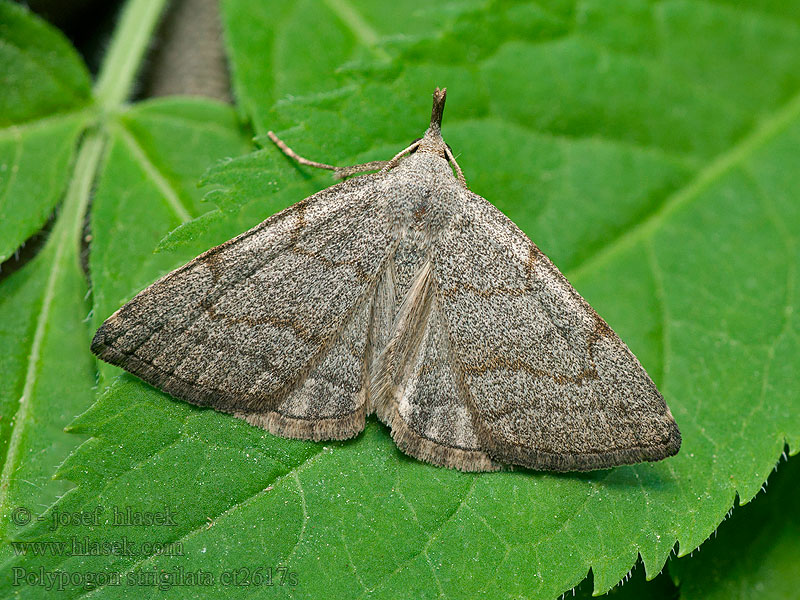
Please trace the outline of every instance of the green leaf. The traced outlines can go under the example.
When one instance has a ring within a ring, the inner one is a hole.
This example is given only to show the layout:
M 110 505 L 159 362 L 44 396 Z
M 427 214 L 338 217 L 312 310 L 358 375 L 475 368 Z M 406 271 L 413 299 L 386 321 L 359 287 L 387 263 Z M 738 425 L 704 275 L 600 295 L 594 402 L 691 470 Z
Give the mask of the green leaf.
M 0 82 L 5 90 L 0 99 L 0 262 L 14 252 L 25 240 L 42 227 L 58 201 L 65 197 L 61 212 L 44 247 L 26 267 L 0 281 L 0 455 L 3 459 L 0 474 L 0 536 L 4 536 L 9 526 L 9 512 L 14 506 L 25 505 L 40 511 L 71 486 L 66 482 L 52 482 L 53 470 L 80 440 L 63 434 L 62 429 L 93 400 L 94 371 L 92 358 L 84 353 L 88 332 L 83 321 L 88 310 L 85 280 L 78 260 L 79 242 L 93 169 L 102 147 L 94 136 L 76 157 L 77 140 L 88 123 L 89 73 L 62 35 L 15 4 L 0 1 Z
M 85 107 L 90 101 L 90 80 L 88 72 L 77 53 L 64 36 L 42 20 L 31 17 L 27 10 L 17 4 L 4 1 L 0 5 L 0 79 L 4 92 L 0 98 L 0 128 Z
M 629 574 L 624 577 L 622 581 L 601 597 L 608 600 L 640 600 L 644 598 L 651 600 L 677 600 L 680 592 L 666 571 L 662 571 L 655 579 L 647 581 L 644 568 L 640 561 Z M 578 600 L 589 600 L 594 597 L 592 592 L 593 588 L 593 578 L 590 576 L 573 589 L 571 596 L 567 593 L 564 597 L 572 597 Z
M 388 60 L 390 55 L 383 45 L 383 36 L 403 35 L 428 36 L 433 34 L 463 8 L 453 5 L 447 10 L 424 9 L 414 0 L 393 1 L 390 12 L 385 3 L 341 0 L 302 0 L 295 2 L 254 2 L 250 0 L 225 0 L 221 6 L 227 33 L 227 49 L 232 65 L 234 88 L 239 108 L 252 121 L 257 132 L 264 133 L 268 128 L 268 112 L 273 102 L 290 94 L 301 94 L 336 89 L 341 85 L 340 67 L 349 62 Z
M 0 130 L 0 262 L 4 261 L 32 235 L 42 228 L 62 195 L 69 177 L 71 163 L 74 158 L 77 141 L 86 124 L 86 119 L 81 115 L 72 114 L 62 117 L 36 120 L 19 126 L 13 125 Z
M 680 584 L 681 598 L 688 600 L 790 598 L 796 596 L 800 580 L 796 566 L 797 557 L 800 552 L 800 511 L 797 506 L 797 482 L 800 477 L 800 460 L 793 458 L 786 464 L 781 464 L 770 478 L 763 494 L 756 500 L 733 512 L 732 517 L 721 524 L 714 536 L 691 559 L 687 557 L 670 562 L 669 573 Z
M 595 592 L 612 589 L 641 558 L 646 576 L 655 578 L 677 545 L 680 556 L 696 548 L 715 530 L 738 496 L 743 503 L 754 497 L 785 448 L 798 452 L 800 424 L 797 274 L 800 184 L 796 149 L 800 143 L 800 27 L 796 3 L 650 2 L 631 0 L 536 3 L 494 2 L 441 10 L 424 26 L 400 18 L 379 25 L 374 15 L 394 12 L 343 2 L 266 3 L 228 0 L 223 9 L 239 108 L 259 133 L 275 128 L 297 152 L 337 165 L 390 156 L 424 131 L 434 85 L 450 88 L 444 131 L 473 189 L 505 211 L 540 245 L 631 347 L 660 386 L 684 434 L 682 452 L 664 462 L 579 474 L 550 474 L 523 471 L 470 475 L 425 465 L 398 452 L 386 428 L 371 418 L 362 436 L 344 443 L 314 444 L 277 438 L 228 416 L 180 403 L 127 375 L 116 378 L 71 430 L 92 436 L 58 470 L 76 486 L 17 540 L 68 542 L 77 535 L 99 543 L 119 541 L 120 530 L 108 524 L 115 508 L 174 512 L 176 526 L 125 529 L 134 546 L 172 543 L 180 552 L 104 556 L 31 555 L 7 558 L 0 589 L 10 591 L 13 572 L 119 573 L 121 583 L 67 584 L 64 597 L 153 594 L 159 573 L 201 572 L 215 577 L 214 585 L 172 586 L 172 595 L 277 597 L 555 597 L 582 582 L 591 569 Z M 107 204 L 93 216 L 95 227 L 106 210 L 107 241 L 95 240 L 93 261 L 109 272 L 92 271 L 98 319 L 171 266 L 330 183 L 329 176 L 293 165 L 271 147 L 215 167 L 205 176 L 218 209 L 191 221 L 159 244 L 171 252 L 146 254 L 177 222 L 163 206 L 151 230 L 139 215 L 115 214 L 115 190 L 154 186 L 125 144 L 136 128 L 121 122 L 115 140 L 122 155 L 109 158 Z M 296 575 L 297 583 L 225 587 L 220 580 L 224 571 L 284 568 Z M 102 506 L 103 518 L 88 526 L 47 529 L 53 514 L 92 510 Z M 126 245 L 138 261 L 123 270 Z M 313 50 L 332 35 L 328 54 Z
M 89 74 L 73 48 L 59 32 L 39 20 L 31 18 L 21 6 L 0 1 L 0 84 L 4 90 L 0 97 L 0 262 L 4 261 L 28 238 L 42 227 L 63 193 L 68 178 L 77 140 L 87 121 L 86 108 L 90 101 Z
M 35 516 L 71 487 L 67 481 L 52 481 L 52 473 L 81 439 L 66 434 L 62 429 L 94 399 L 95 361 L 86 351 L 90 336 L 85 317 L 89 311 L 88 290 L 80 259 L 84 221 L 96 173 L 106 142 L 90 92 L 88 72 L 61 34 L 19 6 L 0 1 L 0 77 L 9 94 L 3 96 L 0 141 L 1 196 L 0 201 L 0 256 L 4 257 L 41 226 L 56 203 L 63 199 L 47 242 L 33 260 L 0 282 L 0 418 L 0 454 L 3 458 L 0 473 L 0 538 L 7 539 L 22 523 L 11 518 L 19 508 Z M 141 19 L 144 12 L 131 7 L 138 31 L 152 31 L 154 20 Z M 110 64 L 116 74 L 129 74 L 115 81 L 128 90 L 133 69 Z M 149 2 L 147 8 L 152 11 L 159 3 Z M 2 546 L 0 552 L 7 557 L 9 548 Z

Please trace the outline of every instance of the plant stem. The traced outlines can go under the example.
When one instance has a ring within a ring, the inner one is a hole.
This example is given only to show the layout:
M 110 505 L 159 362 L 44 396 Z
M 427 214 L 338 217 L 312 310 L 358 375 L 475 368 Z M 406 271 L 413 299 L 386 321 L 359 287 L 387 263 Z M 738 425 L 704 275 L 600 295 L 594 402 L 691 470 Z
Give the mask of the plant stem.
M 101 68 L 95 87 L 96 101 L 104 111 L 112 111 L 122 105 L 129 97 L 142 60 L 168 0 L 129 0 L 124 7 Z

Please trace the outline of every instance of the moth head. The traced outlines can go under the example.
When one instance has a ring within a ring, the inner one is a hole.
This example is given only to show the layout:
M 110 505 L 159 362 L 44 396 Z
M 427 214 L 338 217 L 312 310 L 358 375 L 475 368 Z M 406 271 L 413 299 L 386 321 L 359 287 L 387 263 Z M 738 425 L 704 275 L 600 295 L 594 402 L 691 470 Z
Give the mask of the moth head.
M 414 148 L 408 153 L 411 154 L 415 153 L 419 150 L 419 146 L 417 143 L 422 141 L 425 138 L 421 137 L 417 137 L 409 144 Z M 450 153 L 453 154 L 452 148 L 449 144 L 445 142 L 445 146 Z

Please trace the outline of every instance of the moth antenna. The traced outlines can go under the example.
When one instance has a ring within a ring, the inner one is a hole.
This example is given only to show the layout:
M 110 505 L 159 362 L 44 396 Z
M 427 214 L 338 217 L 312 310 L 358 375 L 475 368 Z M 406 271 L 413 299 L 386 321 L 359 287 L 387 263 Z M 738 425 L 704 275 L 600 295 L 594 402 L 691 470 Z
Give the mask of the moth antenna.
M 393 158 L 386 162 L 385 166 L 381 170 L 380 172 L 383 173 L 387 172 L 398 164 L 400 158 L 409 153 L 419 148 L 422 143 L 422 140 L 418 140 L 412 144 L 396 154 Z
M 285 155 L 299 164 L 322 169 L 336 171 L 337 167 L 335 166 L 310 160 L 303 157 L 295 152 L 272 131 L 268 131 L 267 134 L 270 139 Z
M 339 167 L 310 160 L 298 154 L 292 149 L 272 131 L 268 131 L 267 134 L 271 141 L 289 158 L 299 164 L 316 168 L 334 171 L 334 178 L 341 179 L 368 171 L 378 170 L 387 165 L 388 161 L 370 161 L 372 162 L 343 167 Z
M 465 177 L 452 152 L 448 146 L 445 146 L 445 150 L 448 162 L 454 167 L 457 173 L 458 179 L 462 186 L 466 189 L 468 189 Z

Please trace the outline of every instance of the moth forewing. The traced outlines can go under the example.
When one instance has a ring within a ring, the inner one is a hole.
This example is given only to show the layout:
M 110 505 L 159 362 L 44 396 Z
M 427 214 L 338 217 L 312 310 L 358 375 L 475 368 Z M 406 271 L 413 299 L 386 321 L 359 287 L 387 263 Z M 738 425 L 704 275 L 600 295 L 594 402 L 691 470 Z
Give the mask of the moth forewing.
M 93 352 L 182 400 L 225 411 L 280 436 L 311 440 L 344 439 L 359 434 L 371 412 L 391 428 L 394 440 L 404 453 L 434 464 L 469 471 L 491 471 L 508 464 L 547 470 L 586 470 L 665 458 L 680 450 L 680 432 L 660 393 L 635 356 L 522 231 L 490 203 L 467 189 L 465 178 L 440 132 L 446 90 L 435 90 L 430 127 L 423 136 L 390 159 L 344 168 L 303 159 L 270 132 L 281 151 L 304 165 L 333 170 L 340 178 L 379 168 L 330 187 L 273 216 L 247 232 L 203 254 L 143 290 L 99 327 L 92 343 Z

